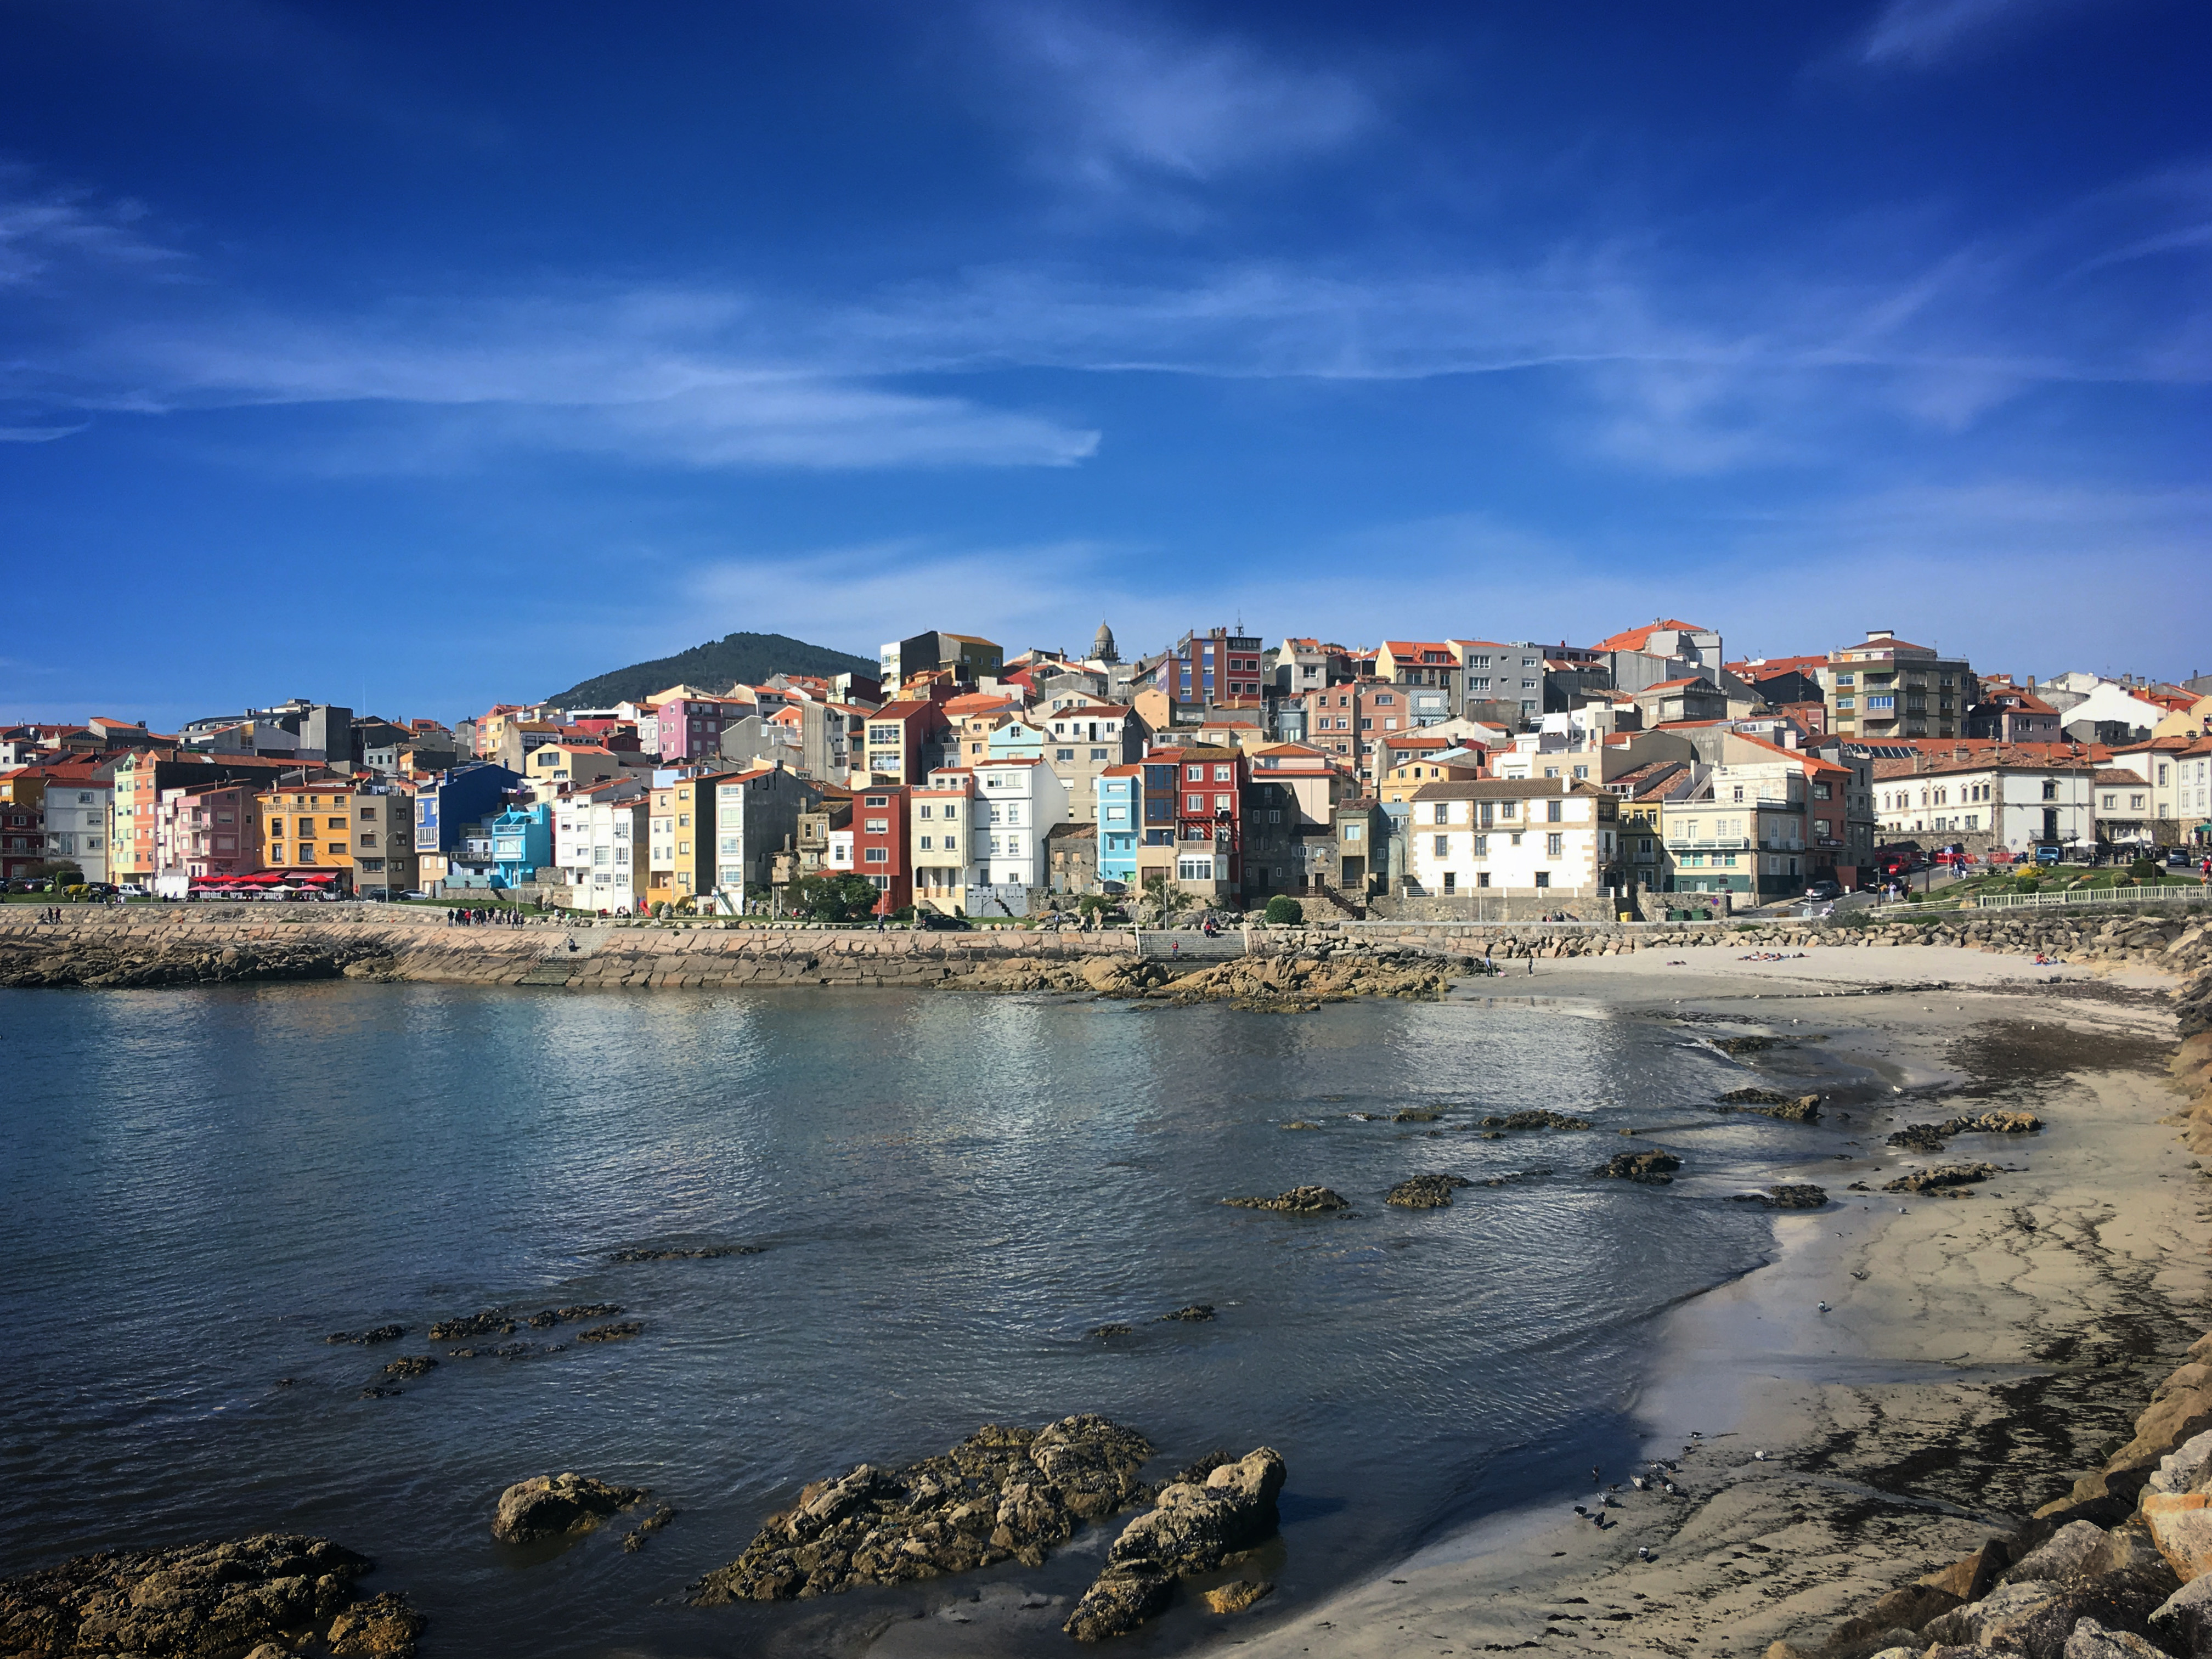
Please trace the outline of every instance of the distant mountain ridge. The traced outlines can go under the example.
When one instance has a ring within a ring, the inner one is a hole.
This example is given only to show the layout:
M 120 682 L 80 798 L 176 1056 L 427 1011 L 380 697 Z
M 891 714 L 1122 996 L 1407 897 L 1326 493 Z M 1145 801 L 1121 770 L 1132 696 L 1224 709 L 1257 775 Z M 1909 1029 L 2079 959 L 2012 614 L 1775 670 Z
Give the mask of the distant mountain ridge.
M 593 708 L 636 701 L 681 683 L 718 692 L 734 684 L 759 684 L 778 672 L 824 677 L 849 672 L 873 677 L 880 666 L 876 661 L 775 634 L 734 632 L 720 640 L 706 642 L 675 655 L 634 665 L 586 679 L 548 700 L 562 708 Z

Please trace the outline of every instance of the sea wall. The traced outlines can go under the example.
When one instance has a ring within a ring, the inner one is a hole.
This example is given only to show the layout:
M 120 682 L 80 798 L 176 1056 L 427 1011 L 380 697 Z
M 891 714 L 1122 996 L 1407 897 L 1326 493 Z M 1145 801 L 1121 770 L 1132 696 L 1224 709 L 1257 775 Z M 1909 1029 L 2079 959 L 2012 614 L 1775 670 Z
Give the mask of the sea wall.
M 0 917 L 0 986 L 123 988 L 345 975 L 431 982 L 714 989 L 752 985 L 928 986 L 959 981 L 1009 963 L 1076 964 L 1096 957 L 1177 955 L 1193 966 L 1245 951 L 1323 961 L 1349 956 L 1573 959 L 1652 950 L 1879 949 L 1915 944 L 2047 954 L 2065 962 L 2192 969 L 2204 954 L 2209 919 L 2171 906 L 2154 912 L 2030 910 L 1860 923 L 1796 921 L 1650 927 L 1399 922 L 1255 928 L 1209 940 L 1115 928 L 1091 933 L 1014 927 L 951 933 L 636 922 L 570 927 L 544 921 L 520 927 L 451 927 L 441 913 L 378 907 L 63 907 L 59 921 L 40 922 L 30 907 L 9 907 Z

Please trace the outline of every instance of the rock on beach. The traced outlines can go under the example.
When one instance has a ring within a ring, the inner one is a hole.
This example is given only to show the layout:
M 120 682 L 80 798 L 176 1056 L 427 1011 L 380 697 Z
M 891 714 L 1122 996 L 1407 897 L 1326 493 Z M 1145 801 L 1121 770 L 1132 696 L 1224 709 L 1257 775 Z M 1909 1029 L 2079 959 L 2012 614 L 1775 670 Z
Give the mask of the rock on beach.
M 1454 1189 L 1468 1187 L 1472 1182 L 1457 1176 L 1443 1174 L 1424 1174 L 1413 1176 L 1392 1187 L 1385 1197 L 1385 1203 L 1396 1206 L 1418 1209 L 1450 1206 Z
M 204 1659 L 246 1652 L 272 1642 L 289 1654 L 309 1634 L 321 1635 L 338 1655 L 410 1659 L 424 1621 L 394 1592 L 359 1602 L 355 1581 L 371 1569 L 373 1562 L 322 1537 L 265 1534 L 152 1552 L 108 1552 L 77 1557 L 44 1571 L 0 1582 L 0 1653 L 34 1659 L 128 1655 L 144 1659 Z
M 737 1560 L 703 1577 L 687 1594 L 695 1606 L 810 1597 L 973 1570 L 1011 1559 L 1040 1566 L 1045 1548 L 1066 1540 L 1080 1522 L 1102 1519 L 1146 1495 L 1136 1476 L 1153 1450 L 1141 1433 L 1096 1415 L 1063 1418 L 1041 1431 L 988 1424 L 946 1454 L 896 1469 L 862 1463 L 844 1475 L 808 1484 L 792 1508 L 770 1516 Z
M 1617 1154 L 1593 1171 L 1597 1176 L 1627 1180 L 1649 1184 L 1671 1184 L 1674 1172 L 1683 1167 L 1681 1158 L 1662 1150 L 1646 1152 Z

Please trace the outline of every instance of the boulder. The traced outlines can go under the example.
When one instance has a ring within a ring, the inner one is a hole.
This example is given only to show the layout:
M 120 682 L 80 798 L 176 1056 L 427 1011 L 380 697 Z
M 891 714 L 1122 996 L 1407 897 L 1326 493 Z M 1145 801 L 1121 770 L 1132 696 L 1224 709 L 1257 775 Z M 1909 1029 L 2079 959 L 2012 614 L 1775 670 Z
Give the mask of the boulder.
M 1528 1130 L 1558 1129 L 1566 1131 L 1585 1131 L 1593 1127 L 1589 1121 L 1546 1109 L 1519 1109 L 1504 1115 L 1489 1115 L 1481 1120 L 1481 1127 L 1486 1129 Z
M 2188 1583 L 2151 1613 L 2150 1630 L 2166 1646 L 2171 1654 L 2192 1656 L 2198 1659 L 2212 1653 L 2212 1577 L 2201 1577 Z
M 1785 1184 L 1771 1186 L 1763 1193 L 1740 1194 L 1734 1195 L 1736 1201 L 1759 1203 L 1771 1208 L 1808 1209 L 1823 1207 L 1829 1200 L 1825 1189 L 1810 1183 Z
M 1160 1492 L 1154 1508 L 1133 1519 L 1109 1548 L 1105 1568 L 1079 1602 L 1062 1628 L 1079 1640 L 1092 1641 L 1127 1632 L 1164 1605 L 1176 1577 L 1218 1567 L 1226 1557 L 1260 1541 L 1275 1530 L 1277 1498 L 1285 1474 L 1280 1455 L 1265 1447 L 1212 1469 L 1203 1485 L 1177 1482 Z
M 2027 1659 L 2063 1659 L 2066 1639 L 2081 1619 L 2092 1618 L 2103 1628 L 2148 1636 L 2153 1616 L 2171 1595 L 2172 1576 L 2161 1569 L 2121 1571 L 2064 1580 L 2021 1580 L 2001 1585 L 1985 1597 L 1929 1621 L 1921 1634 L 1938 1644 L 1972 1644 L 2014 1651 Z
M 388 1591 L 346 1609 L 334 1619 L 326 1635 L 331 1654 L 337 1659 L 410 1659 L 416 1651 L 415 1643 L 427 1622 L 400 1595 Z
M 1230 1613 L 1245 1612 L 1273 1589 L 1273 1583 L 1240 1579 L 1205 1591 L 1203 1598 L 1209 1610 L 1217 1613 Z
M 2195 1491 L 2204 1484 L 2208 1469 L 2212 1469 L 2212 1430 L 2196 1435 L 2160 1460 L 2157 1469 L 2148 1479 L 2145 1490 L 2150 1493 L 2179 1493 Z
M 2081 1618 L 2067 1638 L 2063 1650 L 2063 1659 L 2170 1659 L 2162 1650 L 2142 1636 L 2123 1630 L 2109 1630 L 2092 1617 Z
M 2140 1509 L 2160 1553 L 2184 1583 L 2193 1581 L 2212 1566 L 2212 1496 L 2201 1492 L 2144 1492 Z
M 648 1490 L 612 1485 L 569 1472 L 556 1475 L 533 1477 L 509 1486 L 501 1494 L 491 1530 L 495 1540 L 517 1545 L 597 1526 L 601 1520 L 648 1497 Z
M 2067 1578 L 2087 1571 L 2092 1560 L 2100 1557 L 2109 1537 L 2105 1530 L 2087 1521 L 2076 1521 L 2062 1527 L 2038 1547 L 2021 1558 L 2004 1575 L 2005 1581 Z
M 1917 1581 L 1922 1584 L 1942 1589 L 1964 1602 L 1979 1601 L 1994 1586 L 2011 1560 L 2008 1546 L 2002 1540 L 1990 1540 L 1978 1549 L 1949 1566 Z

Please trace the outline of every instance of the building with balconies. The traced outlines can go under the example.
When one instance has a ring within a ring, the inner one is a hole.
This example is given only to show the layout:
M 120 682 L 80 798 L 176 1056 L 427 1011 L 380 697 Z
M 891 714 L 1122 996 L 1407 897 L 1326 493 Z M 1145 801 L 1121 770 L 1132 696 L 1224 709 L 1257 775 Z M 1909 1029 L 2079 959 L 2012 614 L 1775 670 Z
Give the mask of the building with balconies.
M 1968 710 L 1979 701 L 1978 684 L 1966 659 L 1942 659 L 1935 649 L 1899 640 L 1890 629 L 1874 629 L 1862 643 L 1831 651 L 1821 677 L 1826 694 L 1827 732 L 1845 740 L 1864 744 L 1964 736 Z

